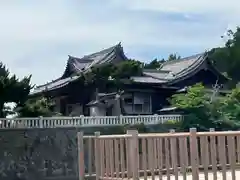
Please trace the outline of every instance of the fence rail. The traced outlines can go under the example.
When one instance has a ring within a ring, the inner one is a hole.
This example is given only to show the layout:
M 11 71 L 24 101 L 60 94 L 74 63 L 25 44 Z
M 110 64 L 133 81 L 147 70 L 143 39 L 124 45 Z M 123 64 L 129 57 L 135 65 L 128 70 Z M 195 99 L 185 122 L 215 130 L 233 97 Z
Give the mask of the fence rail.
M 169 120 L 178 121 L 180 120 L 184 117 L 180 115 L 141 115 L 137 116 L 94 116 L 96 117 L 91 116 L 69 117 L 50 117 L 28 118 L 16 118 L 12 119 L 2 118 L 0 120 L 0 129 L 23 128 L 47 128 L 68 127 L 81 127 L 108 126 L 118 125 L 131 124 L 138 124 L 143 123 L 147 125 L 163 123 Z
M 94 156 L 96 179 L 106 180 L 113 179 L 137 179 L 142 176 L 147 180 L 149 175 L 153 179 L 183 179 L 185 180 L 190 178 L 195 180 L 202 179 L 212 179 L 216 180 L 220 179 L 227 180 L 233 180 L 240 179 L 240 131 L 222 132 L 209 132 L 197 132 L 194 128 L 188 133 L 175 133 L 173 130 L 169 133 L 147 134 L 138 134 L 138 132 L 134 130 L 129 130 L 128 134 L 122 135 L 101 136 L 98 132 L 93 139 L 94 146 L 97 151 L 95 151 Z M 83 171 L 80 171 L 80 179 L 83 179 L 85 175 Z M 80 157 L 79 162 L 81 170 L 82 159 Z M 79 134 L 78 138 L 80 142 L 83 137 Z

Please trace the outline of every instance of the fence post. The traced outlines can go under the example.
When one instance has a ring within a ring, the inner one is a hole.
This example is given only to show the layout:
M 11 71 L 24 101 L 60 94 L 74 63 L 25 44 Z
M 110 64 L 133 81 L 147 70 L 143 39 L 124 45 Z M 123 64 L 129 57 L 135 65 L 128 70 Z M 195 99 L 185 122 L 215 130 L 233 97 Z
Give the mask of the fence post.
M 211 162 L 210 160 L 212 166 L 213 178 L 216 178 L 217 176 L 217 154 L 216 141 L 216 137 L 211 135 L 210 138 L 210 154 L 211 160 L 210 158 Z M 209 131 L 211 132 L 215 132 L 215 129 L 214 128 L 210 128 Z
M 41 115 L 39 118 L 39 124 L 40 128 L 43 128 L 43 117 Z
M 153 124 L 158 124 L 159 123 L 158 118 L 158 114 L 154 114 L 154 120 Z M 161 124 L 162 124 L 162 123 L 161 122 Z
M 192 179 L 197 180 L 199 180 L 198 169 L 198 154 L 197 141 L 197 137 L 196 132 L 197 132 L 196 128 L 190 128 L 190 154 L 191 158 L 192 174 Z
M 122 125 L 123 124 L 122 119 L 122 114 L 120 114 L 119 117 L 119 124 Z
M 82 126 L 84 121 L 84 115 L 80 115 L 80 120 L 78 124 L 80 126 Z
M 78 170 L 78 174 L 79 180 L 84 180 L 85 174 L 85 169 L 84 154 L 84 149 L 83 136 L 83 132 L 78 132 L 77 136 L 78 146 L 78 166 L 79 164 Z
M 177 146 L 177 137 L 174 137 L 170 138 L 170 152 L 172 157 L 171 158 L 172 160 L 173 172 L 176 180 L 178 179 L 178 171 L 177 158 L 178 160 L 177 153 L 178 149 Z M 175 133 L 175 130 L 174 129 L 170 129 L 170 133 L 173 134 Z
M 139 151 L 138 146 L 139 148 L 138 135 L 138 131 L 136 130 L 127 130 L 127 134 L 131 135 L 130 140 L 129 147 L 130 145 L 129 149 L 130 151 L 126 153 L 130 153 L 128 157 L 130 158 L 130 167 L 131 167 L 130 169 L 132 173 L 133 178 L 131 179 L 136 180 L 138 179 L 139 163 Z
M 96 180 L 99 180 L 100 178 L 100 156 L 102 148 L 101 150 L 100 147 L 100 142 L 99 140 L 100 132 L 95 132 L 95 143 L 94 141 L 95 145 L 95 149 L 94 147 L 95 151 L 95 158 L 96 174 Z

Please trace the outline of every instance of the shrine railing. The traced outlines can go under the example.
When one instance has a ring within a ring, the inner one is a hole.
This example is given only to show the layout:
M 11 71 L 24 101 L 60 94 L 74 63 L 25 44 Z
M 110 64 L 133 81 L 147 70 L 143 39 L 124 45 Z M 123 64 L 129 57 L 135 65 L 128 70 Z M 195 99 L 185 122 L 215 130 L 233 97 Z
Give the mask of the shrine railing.
M 28 118 L 1 118 L 0 121 L 0 129 L 24 128 L 47 128 L 70 127 L 91 127 L 108 126 L 112 126 L 130 124 L 138 124 L 142 123 L 146 125 L 157 124 L 161 124 L 165 122 L 170 120 L 175 121 L 179 121 L 183 119 L 183 115 L 141 115 L 137 116 L 90 116 L 68 117 L 50 117 Z
M 98 132 L 95 133 L 94 143 L 95 155 L 95 169 L 96 179 L 101 180 L 113 180 L 130 179 L 134 180 L 145 179 L 150 179 L 154 180 L 163 179 L 191 179 L 195 180 L 206 179 L 204 180 L 211 179 L 235 180 L 240 178 L 240 131 L 230 131 L 214 132 L 214 129 L 210 129 L 211 132 L 197 132 L 195 128 L 191 128 L 189 132 L 177 133 L 173 130 L 168 133 L 156 133 L 138 134 L 138 131 L 134 130 L 128 130 L 127 134 L 117 135 L 102 135 Z M 83 170 L 83 158 L 79 158 L 79 165 L 80 169 L 79 174 L 79 179 L 82 180 L 86 175 Z M 84 139 L 81 133 L 78 134 L 79 146 L 79 155 L 82 155 L 83 151 L 82 150 Z

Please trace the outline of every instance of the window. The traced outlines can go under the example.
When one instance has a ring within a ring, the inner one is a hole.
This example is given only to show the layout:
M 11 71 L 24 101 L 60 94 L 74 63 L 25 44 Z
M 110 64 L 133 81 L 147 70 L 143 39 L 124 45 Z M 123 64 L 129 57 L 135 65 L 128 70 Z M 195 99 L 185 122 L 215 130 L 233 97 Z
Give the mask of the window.
M 124 105 L 125 103 L 124 107 L 126 112 L 130 114 L 133 112 L 133 94 L 131 93 L 127 94 L 124 94 L 123 98 L 124 96 Z
M 133 104 L 133 98 L 132 97 L 128 97 L 124 99 L 125 103 L 128 104 Z
M 149 95 L 147 96 L 145 96 L 143 100 L 144 104 L 143 102 L 143 112 L 150 112 L 151 110 L 151 96 Z
M 141 104 L 134 104 L 134 110 L 136 113 L 140 113 L 143 112 L 143 105 Z
M 151 113 L 151 94 L 147 93 L 134 93 L 134 101 L 133 108 L 135 113 Z
M 125 104 L 125 110 L 130 114 L 147 114 L 151 113 L 151 94 L 149 93 L 133 93 L 129 94 L 125 94 L 124 100 Z

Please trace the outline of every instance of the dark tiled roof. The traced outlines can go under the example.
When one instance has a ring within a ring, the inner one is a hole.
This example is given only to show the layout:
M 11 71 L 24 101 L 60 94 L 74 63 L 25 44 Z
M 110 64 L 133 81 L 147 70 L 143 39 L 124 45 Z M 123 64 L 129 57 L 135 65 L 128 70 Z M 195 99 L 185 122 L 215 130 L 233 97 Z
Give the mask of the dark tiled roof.
M 205 52 L 201 54 L 199 54 L 181 59 L 177 60 L 168 61 L 162 64 L 162 66 L 157 70 L 144 70 L 143 74 L 145 75 L 142 77 L 134 77 L 132 78 L 134 82 L 142 83 L 147 82 L 153 83 L 155 82 L 161 84 L 174 82 L 175 81 L 186 76 L 192 72 L 197 72 L 196 70 L 205 62 L 206 58 Z
M 116 45 L 98 52 L 88 55 L 81 57 L 83 58 L 72 57 L 74 56 L 69 56 L 67 63 L 66 68 L 62 76 L 62 77 L 59 78 L 49 83 L 36 87 L 32 93 L 31 91 L 31 95 L 40 93 L 44 91 L 48 91 L 60 88 L 66 85 L 75 80 L 79 77 L 79 74 L 83 72 L 87 72 L 89 70 L 93 67 L 103 64 L 108 63 L 115 63 L 119 61 L 123 61 L 128 59 L 127 58 L 124 54 L 123 49 L 120 43 Z
M 117 92 L 112 92 L 114 93 L 98 93 L 99 98 L 98 100 L 94 100 L 90 101 L 87 105 L 89 106 L 99 104 L 103 104 L 107 103 L 104 101 L 112 100 L 116 98 Z
M 170 76 L 169 81 L 174 81 L 178 79 L 188 75 L 192 72 L 197 72 L 197 69 L 205 62 L 206 58 L 206 54 L 204 53 L 200 54 L 199 54 L 182 59 L 178 60 L 175 60 L 175 62 L 170 62 L 172 61 L 163 64 L 161 70 L 166 70 L 170 71 Z
M 75 74 L 89 70 L 91 67 L 106 63 L 113 63 L 121 58 L 121 60 L 127 60 L 127 59 L 124 55 L 123 50 L 120 43 L 116 45 L 93 54 L 87 55 L 81 58 L 70 56 L 69 57 L 65 71 L 63 74 L 62 78 L 64 78 L 72 75 Z
M 139 77 L 141 76 L 137 77 L 139 76 L 135 77 L 131 77 L 131 81 L 132 80 L 137 83 L 145 83 L 156 84 L 160 84 L 166 82 L 166 80 L 162 80 L 151 77 L 145 76 Z
M 197 63 L 202 61 L 205 57 L 204 53 L 200 53 L 202 54 L 198 54 L 184 58 L 177 60 L 168 61 L 162 64 L 161 69 L 161 70 L 165 71 L 169 71 L 175 74 L 178 74 L 192 67 L 197 64 Z
M 40 93 L 45 91 L 49 91 L 60 88 L 65 86 L 71 82 L 76 81 L 74 80 L 78 79 L 78 76 L 72 76 L 74 77 L 69 77 L 62 79 L 58 79 L 56 80 L 41 86 L 36 87 L 33 92 L 30 93 L 30 95 L 32 95 Z
M 131 77 L 132 81 L 138 83 L 161 84 L 165 84 L 170 85 L 183 79 L 188 77 L 192 74 L 197 72 L 205 63 L 207 59 L 207 54 L 205 53 L 198 54 L 178 60 L 174 60 L 163 63 L 159 70 L 144 70 L 143 76 L 135 77 Z M 113 63 L 119 60 L 127 60 L 127 59 L 120 44 L 109 48 L 90 55 L 85 56 L 82 58 L 78 58 L 70 56 L 67 65 L 66 69 L 62 77 L 57 80 L 40 87 L 36 88 L 33 93 L 38 93 L 44 90 L 49 90 L 62 87 L 75 80 L 79 76 L 74 76 L 74 78 L 69 78 L 69 76 L 75 75 L 81 73 L 79 72 L 84 72 L 88 71 L 91 67 L 100 65 L 106 63 Z

